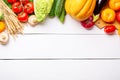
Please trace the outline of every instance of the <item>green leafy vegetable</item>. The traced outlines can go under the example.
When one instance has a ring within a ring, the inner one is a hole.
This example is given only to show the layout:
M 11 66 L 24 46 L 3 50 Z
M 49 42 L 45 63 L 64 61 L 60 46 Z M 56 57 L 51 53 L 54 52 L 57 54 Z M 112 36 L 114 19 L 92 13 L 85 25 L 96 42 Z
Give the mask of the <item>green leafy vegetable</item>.
M 55 0 L 34 0 L 34 11 L 37 18 L 38 23 L 39 22 L 43 21 L 50 12 L 51 8 L 52 8 L 53 2 Z

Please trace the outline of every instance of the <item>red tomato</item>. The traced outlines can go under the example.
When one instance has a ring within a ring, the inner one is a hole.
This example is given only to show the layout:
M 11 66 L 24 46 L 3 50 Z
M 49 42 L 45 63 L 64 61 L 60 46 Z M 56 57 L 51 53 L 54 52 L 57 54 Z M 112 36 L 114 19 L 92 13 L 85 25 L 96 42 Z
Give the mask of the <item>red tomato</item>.
M 25 4 L 24 8 L 24 12 L 29 13 L 27 14 L 32 14 L 34 11 L 34 7 L 33 2 L 28 2 L 30 3 Z
M 27 22 L 28 20 L 28 14 L 26 12 L 22 12 L 18 14 L 18 20 L 21 22 Z
M 30 1 L 28 0 L 18 0 L 24 5 Z
M 116 13 L 116 19 L 120 24 L 120 11 Z
M 18 13 L 22 12 L 23 8 L 20 2 L 16 2 L 12 4 L 12 8 L 13 12 Z
M 115 32 L 116 28 L 114 25 L 107 25 L 109 26 L 105 26 L 104 31 L 109 34 L 110 33 L 111 33 Z
M 7 2 L 11 3 L 11 4 L 16 2 L 18 0 L 7 0 Z

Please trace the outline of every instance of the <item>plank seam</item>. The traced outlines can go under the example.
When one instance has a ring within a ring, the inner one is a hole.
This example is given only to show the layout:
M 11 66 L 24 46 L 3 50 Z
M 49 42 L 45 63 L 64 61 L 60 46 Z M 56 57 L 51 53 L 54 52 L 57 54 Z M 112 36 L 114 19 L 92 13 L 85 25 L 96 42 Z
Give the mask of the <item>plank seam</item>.
M 5 58 L 7 59 L 4 58 L 2 59 L 0 59 L 1 60 L 13 60 L 11 61 L 16 60 L 48 60 L 52 61 L 57 60 L 57 61 L 62 60 L 71 60 L 75 61 L 84 60 L 92 60 L 90 61 L 99 60 L 120 60 L 120 58 Z

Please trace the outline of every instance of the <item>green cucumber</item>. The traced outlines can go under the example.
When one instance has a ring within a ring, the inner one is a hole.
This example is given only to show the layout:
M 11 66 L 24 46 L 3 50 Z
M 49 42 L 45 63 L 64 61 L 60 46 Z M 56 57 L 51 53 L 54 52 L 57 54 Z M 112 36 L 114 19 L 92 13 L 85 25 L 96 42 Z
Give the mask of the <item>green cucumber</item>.
M 61 15 L 59 18 L 59 19 L 63 24 L 65 19 L 66 13 L 65 8 L 63 8 Z
M 53 5 L 49 14 L 50 17 L 55 17 L 55 9 L 57 0 L 54 0 Z
M 57 0 L 55 10 L 55 15 L 58 17 L 60 17 L 64 6 L 65 0 Z

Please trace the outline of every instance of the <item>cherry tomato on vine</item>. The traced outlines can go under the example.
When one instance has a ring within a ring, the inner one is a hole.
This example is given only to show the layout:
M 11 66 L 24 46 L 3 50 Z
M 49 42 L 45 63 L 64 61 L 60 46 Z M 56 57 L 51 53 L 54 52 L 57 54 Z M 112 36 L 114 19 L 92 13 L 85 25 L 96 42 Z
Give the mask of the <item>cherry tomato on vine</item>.
M 104 31 L 109 34 L 110 33 L 111 33 L 115 32 L 116 28 L 114 25 L 107 25 L 109 26 L 105 26 Z
M 12 4 L 16 2 L 18 0 L 7 0 L 7 2 Z
M 28 0 L 18 0 L 24 5 L 30 1 Z
M 34 11 L 34 7 L 33 2 L 28 2 L 30 3 L 26 3 L 24 6 L 24 12 L 29 13 L 27 14 L 32 14 Z
M 26 12 L 22 12 L 18 14 L 18 20 L 21 22 L 27 22 L 28 20 L 28 14 Z
M 20 2 L 16 2 L 12 4 L 12 8 L 13 12 L 18 13 L 22 12 L 23 8 Z

